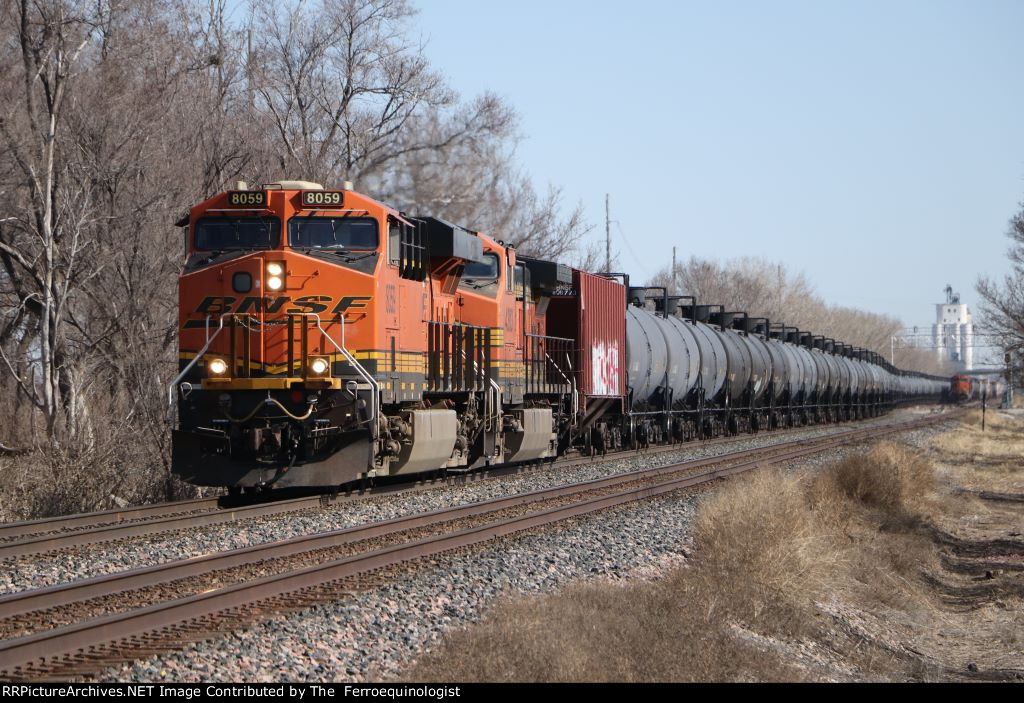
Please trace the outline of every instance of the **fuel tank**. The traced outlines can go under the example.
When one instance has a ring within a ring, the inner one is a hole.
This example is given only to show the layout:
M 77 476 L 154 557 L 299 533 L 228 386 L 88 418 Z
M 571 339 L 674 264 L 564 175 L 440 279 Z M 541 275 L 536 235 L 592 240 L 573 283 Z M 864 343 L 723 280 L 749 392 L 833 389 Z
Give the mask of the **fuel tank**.
M 783 384 L 777 384 L 783 390 L 788 390 L 791 398 L 795 398 L 804 391 L 805 381 L 805 371 L 795 346 L 789 343 L 778 339 L 772 339 L 771 343 L 781 354 L 785 360 L 786 374 Z
M 661 328 L 661 320 L 653 313 L 645 309 L 632 305 L 627 307 L 626 326 L 628 385 L 632 392 L 632 401 L 634 406 L 641 405 L 652 401 L 658 388 L 666 384 L 668 365 L 668 350 L 665 336 Z
M 743 340 L 739 333 L 730 329 L 721 330 L 713 328 L 714 332 L 719 336 L 724 346 L 728 365 L 726 387 L 733 402 L 739 402 L 753 377 L 753 361 L 750 348 Z
M 841 384 L 841 376 L 838 362 L 832 354 L 824 350 L 818 350 L 828 369 L 829 379 L 827 390 L 835 396 Z
M 877 367 L 857 358 L 852 361 L 861 368 L 865 381 L 865 387 L 867 392 L 872 393 L 876 393 L 880 388 L 880 379 L 876 372 Z
M 796 344 L 790 344 L 790 345 L 798 359 L 802 369 L 804 398 L 807 398 L 818 389 L 818 374 L 817 367 L 809 351 L 806 347 Z
M 850 377 L 850 383 L 849 390 L 852 396 L 855 396 L 863 391 L 865 385 L 865 381 L 863 373 L 863 369 L 856 365 L 853 360 L 845 356 L 839 356 L 838 358 L 846 367 L 849 371 Z
M 751 357 L 751 372 L 750 383 L 754 402 L 758 402 L 768 389 L 773 376 L 774 368 L 772 356 L 766 343 L 761 337 L 753 333 L 742 334 L 738 333 L 737 335 L 741 342 L 747 346 Z
M 837 380 L 834 386 L 835 393 L 840 397 L 850 392 L 851 370 L 848 365 L 844 363 L 844 358 L 831 352 L 826 354 L 830 359 L 836 370 Z
M 672 394 L 673 406 L 677 408 L 685 406 L 688 396 L 702 378 L 702 361 L 700 348 L 694 325 L 673 314 L 665 318 L 658 318 L 666 337 L 669 359 L 668 364 L 669 370 L 668 375 Z
M 808 351 L 815 366 L 817 374 L 816 390 L 820 396 L 830 388 L 831 380 L 831 370 L 825 359 L 825 355 L 818 349 L 809 347 Z
M 792 369 L 786 352 L 782 343 L 775 339 L 768 338 L 762 340 L 771 359 L 772 371 L 770 382 L 772 400 L 778 400 L 789 388 Z
M 750 348 L 742 344 L 735 333 L 726 339 L 722 332 L 702 322 L 695 322 L 672 314 L 667 317 L 646 308 L 631 305 L 627 310 L 627 328 L 628 382 L 633 394 L 633 405 L 653 404 L 660 406 L 663 401 L 660 390 L 666 386 L 671 389 L 673 407 L 679 408 L 685 405 L 692 391 L 701 390 L 709 401 L 720 395 L 728 382 L 729 368 L 736 368 L 735 373 L 748 374 L 752 364 Z M 730 352 L 734 361 L 734 367 L 730 367 Z
M 710 402 L 715 399 L 723 392 L 726 382 L 728 367 L 725 347 L 715 329 L 703 322 L 687 322 L 688 328 L 695 339 L 700 353 L 700 366 L 699 389 L 703 390 L 705 399 Z

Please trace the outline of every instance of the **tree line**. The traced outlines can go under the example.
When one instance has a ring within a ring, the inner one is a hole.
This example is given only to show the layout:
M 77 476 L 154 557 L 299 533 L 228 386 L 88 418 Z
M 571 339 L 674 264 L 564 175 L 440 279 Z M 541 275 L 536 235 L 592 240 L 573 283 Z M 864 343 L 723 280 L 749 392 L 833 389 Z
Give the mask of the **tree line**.
M 803 273 L 793 274 L 784 264 L 753 257 L 745 257 L 724 261 L 713 261 L 692 257 L 675 267 L 666 266 L 652 277 L 650 285 L 667 287 L 671 294 L 693 294 L 701 304 L 724 305 L 727 310 L 748 312 L 752 317 L 762 317 L 855 346 L 877 352 L 900 368 L 944 375 L 953 373 L 953 365 L 938 359 L 933 351 L 905 347 L 893 349 L 891 340 L 903 327 L 903 323 L 896 317 L 828 303 L 815 293 L 812 285 Z
M 171 479 L 166 389 L 176 372 L 177 278 L 183 257 L 184 240 L 173 224 L 191 205 L 240 181 L 259 184 L 293 177 L 335 185 L 351 179 L 358 189 L 408 212 L 429 213 L 514 243 L 525 253 L 589 265 L 598 258 L 582 246 L 588 227 L 581 206 L 566 204 L 558 186 L 538 186 L 514 159 L 520 121 L 513 106 L 493 93 L 460 97 L 428 59 L 417 33 L 415 8 L 409 0 L 289 0 L 243 5 L 222 0 L 0 0 L 0 418 L 0 521 L 180 497 L 190 490 Z M 824 304 L 803 278 L 757 259 L 720 264 L 691 259 L 669 284 L 700 297 L 884 352 L 896 320 Z
M 176 371 L 177 277 L 185 244 L 172 223 L 192 204 L 241 180 L 258 184 L 292 177 L 338 185 L 345 180 L 404 211 L 430 213 L 516 243 L 521 250 L 562 258 L 574 256 L 586 228 L 580 207 L 566 207 L 558 187 L 538 188 L 514 161 L 514 148 L 520 136 L 515 108 L 493 93 L 461 98 L 427 59 L 415 31 L 415 7 L 406 0 L 296 0 L 240 6 L 220 0 L 3 0 L 0 10 L 0 408 L 0 459 L 4 472 L 1 518 L 97 508 L 108 503 L 174 497 L 182 488 L 170 479 L 166 387 Z

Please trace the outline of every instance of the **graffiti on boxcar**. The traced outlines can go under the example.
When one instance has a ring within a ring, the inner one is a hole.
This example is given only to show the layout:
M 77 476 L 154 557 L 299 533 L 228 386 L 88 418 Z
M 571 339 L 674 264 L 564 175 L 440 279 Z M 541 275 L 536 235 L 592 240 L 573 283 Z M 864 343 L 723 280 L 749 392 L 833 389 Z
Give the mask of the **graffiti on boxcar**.
M 600 342 L 591 347 L 591 362 L 593 394 L 614 396 L 620 394 L 620 376 L 619 347 L 616 341 Z

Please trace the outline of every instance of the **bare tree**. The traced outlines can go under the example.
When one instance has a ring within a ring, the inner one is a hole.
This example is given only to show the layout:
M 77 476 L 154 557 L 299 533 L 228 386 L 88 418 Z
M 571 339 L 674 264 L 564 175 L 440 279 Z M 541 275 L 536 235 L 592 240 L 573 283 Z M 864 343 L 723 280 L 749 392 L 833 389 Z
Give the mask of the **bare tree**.
M 99 24 L 97 3 L 35 2 L 23 0 L 3 20 L 16 22 L 15 34 L 19 48 L 17 61 L 5 62 L 4 71 L 11 79 L 3 84 L 5 110 L 0 115 L 0 139 L 20 181 L 13 185 L 16 205 L 0 233 L 0 260 L 18 297 L 18 312 L 8 326 L 22 323 L 21 310 L 31 315 L 38 330 L 37 366 L 19 371 L 5 354 L 2 360 L 24 394 L 44 414 L 47 436 L 54 442 L 63 429 L 74 431 L 79 407 L 79 379 L 69 361 L 66 334 L 66 308 L 71 294 L 82 276 L 96 275 L 81 269 L 82 252 L 88 245 L 81 234 L 89 213 L 89 192 L 76 183 L 62 158 L 64 115 L 69 90 L 76 78 L 75 67 Z
M 564 209 L 561 189 L 551 185 L 543 195 L 538 193 L 531 179 L 516 166 L 513 152 L 518 139 L 515 114 L 495 96 L 484 95 L 453 115 L 435 112 L 418 121 L 410 132 L 415 140 L 431 134 L 425 141 L 443 145 L 433 149 L 403 151 L 386 173 L 368 174 L 367 182 L 371 191 L 411 212 L 432 214 L 514 244 L 523 253 L 534 256 L 565 260 L 575 255 L 583 238 L 591 230 L 579 203 L 571 210 Z M 458 139 L 446 140 L 442 135 L 460 134 Z
M 178 367 L 176 282 L 182 259 L 182 236 L 172 223 L 190 206 L 238 179 L 259 183 L 286 177 L 308 177 L 336 185 L 347 176 L 378 198 L 490 232 L 533 253 L 566 256 L 586 229 L 579 208 L 564 210 L 557 187 L 539 193 L 515 164 L 516 116 L 510 105 L 490 94 L 461 101 L 428 63 L 409 31 L 414 12 L 407 0 L 316 0 L 240 8 L 226 0 L 11 0 L 0 6 L 0 417 L 0 520 L 86 510 L 181 495 L 183 488 L 170 477 L 165 389 Z
M 898 318 L 843 306 L 829 305 L 815 293 L 810 283 L 803 274 L 791 274 L 783 264 L 750 257 L 718 262 L 692 257 L 672 271 L 669 265 L 652 278 L 650 285 L 666 286 L 673 292 L 694 295 L 703 303 L 726 305 L 728 309 L 746 312 L 857 346 L 874 351 L 888 358 L 890 353 L 890 340 L 903 326 Z M 911 349 L 901 349 L 895 361 L 898 367 L 940 374 L 952 373 L 951 367 L 939 361 L 933 354 Z
M 395 159 L 416 151 L 436 151 L 491 127 L 493 120 L 503 121 L 502 107 L 491 99 L 480 100 L 456 118 L 442 121 L 435 130 L 419 131 L 408 129 L 420 114 L 456 107 L 458 99 L 424 57 L 421 48 L 408 38 L 408 22 L 416 13 L 407 0 L 323 0 L 319 2 L 254 3 L 247 39 L 247 71 L 255 108 L 274 131 L 277 145 L 275 165 L 280 171 L 331 182 L 359 178 L 386 169 Z
M 1024 201 L 1020 211 L 1011 218 L 1006 236 L 1010 239 L 1011 243 L 1007 251 L 1007 256 L 1011 265 L 1011 271 L 1000 280 L 987 276 L 979 277 L 976 288 L 982 302 L 980 306 L 981 327 L 984 332 L 997 338 L 1005 349 L 1020 354 L 1024 349 Z

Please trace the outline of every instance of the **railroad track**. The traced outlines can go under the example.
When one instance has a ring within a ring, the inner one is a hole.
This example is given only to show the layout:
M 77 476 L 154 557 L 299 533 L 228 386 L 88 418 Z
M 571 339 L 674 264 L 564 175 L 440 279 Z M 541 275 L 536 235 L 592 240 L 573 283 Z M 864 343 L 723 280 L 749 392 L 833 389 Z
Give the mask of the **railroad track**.
M 418 480 L 414 483 L 397 483 L 341 492 L 237 505 L 225 504 L 224 498 L 208 498 L 14 523 L 0 524 L 0 561 L 57 552 L 77 547 L 108 543 L 150 535 L 169 533 L 201 527 L 227 524 L 262 517 L 330 507 L 340 503 L 393 493 L 419 491 L 518 474 L 543 468 L 549 470 L 634 457 L 639 452 L 631 449 L 612 452 L 599 456 L 574 457 L 528 464 L 489 468 L 477 472 Z M 642 450 L 642 455 L 651 456 L 693 448 L 700 449 L 744 441 L 756 435 L 739 435 L 659 446 Z M 780 438 L 816 427 L 827 428 L 830 424 L 786 429 L 771 433 L 770 438 Z
M 189 641 L 205 639 L 271 613 L 304 607 L 364 588 L 420 560 L 564 520 L 690 488 L 765 465 L 789 462 L 833 448 L 952 419 L 956 414 L 948 413 L 909 421 L 857 429 L 570 484 L 469 505 L 154 566 L 0 598 L 0 636 L 16 638 L 0 642 L 0 678 L 13 680 L 92 674 L 108 665 L 174 649 Z M 63 620 L 70 624 L 52 628 Z
M 8 523 L 0 523 L 0 545 L 37 538 L 48 534 L 65 532 L 86 528 L 99 528 L 136 521 L 171 515 L 180 515 L 217 509 L 219 498 L 206 498 L 119 509 Z

